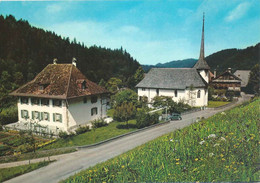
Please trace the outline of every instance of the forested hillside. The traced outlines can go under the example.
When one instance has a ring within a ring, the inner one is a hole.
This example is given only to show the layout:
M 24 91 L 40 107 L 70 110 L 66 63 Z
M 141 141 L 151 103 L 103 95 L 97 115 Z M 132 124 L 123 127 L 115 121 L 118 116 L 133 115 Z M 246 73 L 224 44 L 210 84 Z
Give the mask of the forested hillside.
M 217 71 L 223 71 L 230 67 L 234 71 L 238 69 L 243 70 L 249 70 L 254 66 L 260 61 L 259 55 L 260 49 L 260 43 L 259 43 L 254 46 L 247 47 L 246 49 L 228 49 L 217 52 L 205 58 L 207 62 L 211 68 L 211 70 L 217 69 Z
M 215 68 L 216 69 L 218 73 L 225 71 L 226 69 L 230 67 L 234 71 L 238 69 L 241 70 L 249 70 L 258 63 L 260 62 L 259 54 L 260 50 L 260 43 L 259 43 L 254 46 L 247 47 L 246 49 L 228 49 L 217 52 L 210 55 L 205 58 L 205 59 L 211 68 L 212 72 Z M 154 65 L 144 65 L 142 66 L 143 68 L 146 72 L 150 70 L 150 68 L 158 67 L 161 68 L 185 68 L 183 67 L 189 68 L 193 67 L 193 66 L 197 60 L 195 59 L 185 59 L 183 60 L 173 61 L 162 64 L 161 63 Z
M 108 80 L 112 77 L 116 77 L 122 80 L 123 84 L 128 85 L 129 82 L 139 66 L 139 63 L 131 57 L 131 55 L 121 48 L 113 50 L 96 46 L 88 47 L 83 44 L 76 41 L 76 39 L 72 40 L 57 35 L 53 32 L 43 30 L 32 26 L 26 20 L 17 20 L 11 15 L 5 17 L 0 15 L 0 86 L 0 108 L 8 104 L 10 99 L 7 94 L 22 84 L 33 79 L 47 64 L 53 63 L 53 59 L 57 58 L 59 63 L 71 63 L 73 57 L 77 58 L 77 67 L 91 80 L 98 83 L 102 79 L 103 82 Z

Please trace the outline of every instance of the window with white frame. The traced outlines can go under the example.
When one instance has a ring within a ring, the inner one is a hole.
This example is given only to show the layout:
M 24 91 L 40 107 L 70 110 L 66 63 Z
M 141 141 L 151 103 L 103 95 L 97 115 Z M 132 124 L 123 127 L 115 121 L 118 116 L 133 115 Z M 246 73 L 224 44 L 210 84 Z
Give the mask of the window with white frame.
M 92 96 L 91 99 L 91 103 L 96 103 L 97 101 L 97 96 Z
M 53 122 L 62 122 L 62 115 L 58 113 L 53 113 Z
M 143 88 L 142 87 L 142 91 L 145 91 L 147 89 Z
M 54 99 L 53 102 L 53 106 L 60 107 L 62 106 L 62 102 L 63 101 Z
M 98 114 L 97 107 L 93 108 L 91 110 L 91 116 L 96 115 Z
M 41 99 L 41 105 L 44 106 L 49 106 L 49 99 Z
M 29 118 L 29 114 L 27 110 L 21 110 L 21 117 L 25 119 L 28 119 Z
M 36 111 L 32 111 L 32 119 L 34 119 L 37 120 L 35 119 L 40 120 L 40 112 Z
M 83 99 L 83 103 L 87 103 L 87 97 L 84 97 Z
M 34 105 L 39 105 L 40 104 L 40 100 L 37 98 L 31 98 L 31 104 Z
M 21 97 L 21 104 L 28 104 L 28 98 L 26 97 Z
M 48 112 L 42 112 L 41 115 L 41 119 L 45 121 L 50 121 L 49 114 Z

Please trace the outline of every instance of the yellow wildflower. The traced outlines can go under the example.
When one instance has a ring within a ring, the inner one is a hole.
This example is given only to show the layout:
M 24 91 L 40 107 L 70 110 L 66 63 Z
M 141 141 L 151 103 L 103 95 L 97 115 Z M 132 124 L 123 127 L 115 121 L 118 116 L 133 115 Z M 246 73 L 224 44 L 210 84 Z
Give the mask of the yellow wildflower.
M 222 154 L 219 156 L 224 157 L 224 155 Z
M 229 166 L 225 166 L 225 168 L 229 168 Z
M 181 163 L 177 162 L 176 161 L 176 165 L 179 165 Z
M 176 159 L 176 161 L 179 161 L 181 159 Z
M 242 165 L 245 163 L 241 162 Z
M 226 161 L 224 160 L 226 159 L 222 158 L 223 161 Z
M 196 158 L 195 161 L 198 161 L 198 158 Z
M 124 168 L 126 166 L 122 165 L 121 168 Z

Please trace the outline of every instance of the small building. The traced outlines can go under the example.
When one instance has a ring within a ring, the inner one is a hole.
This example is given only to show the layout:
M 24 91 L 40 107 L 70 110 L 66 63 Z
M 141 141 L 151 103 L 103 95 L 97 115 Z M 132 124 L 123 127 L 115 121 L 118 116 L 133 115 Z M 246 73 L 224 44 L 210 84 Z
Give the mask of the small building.
M 241 91 L 241 82 L 242 80 L 233 74 L 231 72 L 231 68 L 227 68 L 229 69 L 227 70 L 213 79 L 212 80 L 210 84 L 214 89 L 223 89 L 231 91 Z
M 155 96 L 167 96 L 172 97 L 173 101 L 178 102 L 182 101 L 192 106 L 208 106 L 208 94 L 209 72 L 210 68 L 205 60 L 204 55 L 204 14 L 203 16 L 202 36 L 201 43 L 200 54 L 199 59 L 195 65 L 191 68 L 152 68 L 145 76 L 143 80 L 139 83 L 136 86 L 138 93 L 139 99 L 143 97 L 147 97 L 149 103 L 152 103 Z
M 106 117 L 107 104 L 108 100 L 108 91 L 104 88 L 87 79 L 76 66 L 75 59 L 72 64 L 57 64 L 55 59 L 54 63 L 46 66 L 33 80 L 22 86 L 9 95 L 18 96 L 18 123 L 23 123 L 27 124 L 30 123 L 37 124 L 46 128 L 51 132 L 66 131 L 70 131 L 81 125 L 88 125 L 93 120 Z
M 243 88 L 247 86 L 249 80 L 250 74 L 250 70 L 235 70 L 237 71 L 233 74 L 236 76 L 240 79 L 241 79 L 241 88 Z

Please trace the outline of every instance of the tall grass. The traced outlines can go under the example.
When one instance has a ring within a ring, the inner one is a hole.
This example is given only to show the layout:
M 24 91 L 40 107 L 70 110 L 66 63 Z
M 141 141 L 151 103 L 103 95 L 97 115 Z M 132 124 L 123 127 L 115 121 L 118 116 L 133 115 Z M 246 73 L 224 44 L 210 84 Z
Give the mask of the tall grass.
M 259 174 L 255 165 L 259 162 L 259 111 L 260 101 L 259 99 L 247 105 L 238 107 L 229 111 L 220 113 L 208 119 L 156 139 L 108 161 L 97 165 L 79 173 L 65 180 L 64 182 L 151 182 L 191 182 L 200 181 L 204 182 L 223 181 L 259 181 Z

